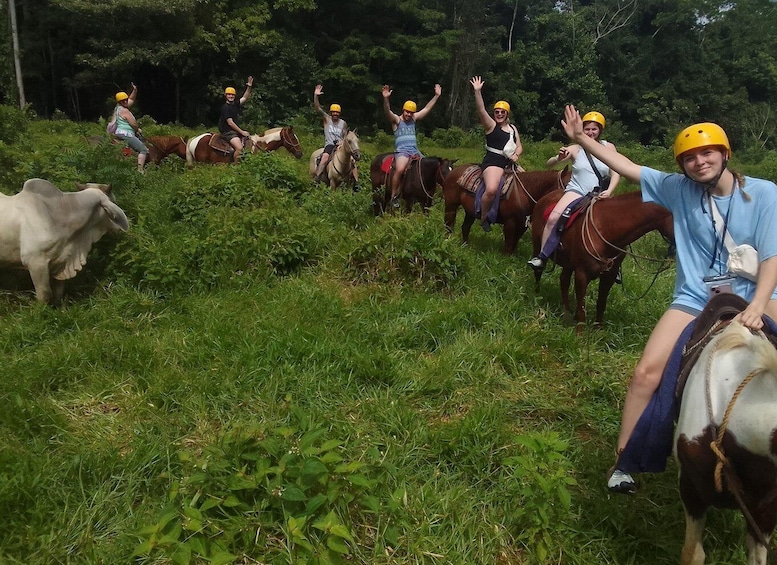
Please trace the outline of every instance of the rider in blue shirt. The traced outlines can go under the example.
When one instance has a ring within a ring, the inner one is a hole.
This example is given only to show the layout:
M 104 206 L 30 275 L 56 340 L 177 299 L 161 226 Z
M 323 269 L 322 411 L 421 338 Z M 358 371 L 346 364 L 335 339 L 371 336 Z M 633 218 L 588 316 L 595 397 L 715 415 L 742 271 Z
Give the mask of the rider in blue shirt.
M 724 129 L 713 123 L 694 124 L 679 133 L 674 144 L 674 157 L 682 173 L 665 173 L 635 164 L 623 155 L 606 149 L 583 133 L 583 122 L 574 106 L 567 106 L 562 124 L 568 136 L 588 152 L 625 178 L 641 185 L 643 200 L 660 204 L 672 212 L 677 250 L 677 272 L 672 303 L 653 330 L 637 365 L 625 399 L 617 452 L 625 448 L 639 419 L 659 384 L 675 343 L 686 326 L 699 315 L 709 298 L 710 290 L 705 280 L 715 284 L 714 277 L 727 276 L 733 292 L 749 301 L 749 306 L 734 319 L 755 331 L 763 327 L 763 313 L 777 320 L 777 185 L 769 181 L 742 176 L 726 167 L 732 151 Z M 727 272 L 728 251 L 723 240 L 727 231 L 737 245 L 748 243 L 757 249 L 760 263 L 756 283 Z M 619 469 L 617 462 L 607 478 L 610 491 L 629 493 L 636 492 L 636 483 L 630 474 Z M 725 220 L 722 227 L 713 222 L 713 202 Z
M 382 90 L 384 112 L 392 126 L 395 137 L 394 171 L 391 182 L 391 200 L 393 208 L 399 208 L 399 197 L 401 180 L 412 157 L 423 157 L 418 149 L 417 145 L 415 124 L 430 112 L 441 94 L 441 86 L 436 83 L 434 97 L 418 112 L 416 103 L 410 100 L 405 101 L 401 117 L 391 111 L 389 99 L 393 91 L 388 85 L 383 85 Z

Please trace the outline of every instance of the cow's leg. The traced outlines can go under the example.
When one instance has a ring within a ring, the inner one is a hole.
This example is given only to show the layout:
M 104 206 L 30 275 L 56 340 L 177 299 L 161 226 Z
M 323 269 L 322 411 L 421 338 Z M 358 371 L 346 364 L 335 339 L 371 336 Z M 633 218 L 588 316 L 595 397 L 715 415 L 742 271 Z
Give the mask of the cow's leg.
M 53 296 L 50 281 L 51 280 L 47 260 L 36 260 L 29 263 L 28 268 L 36 293 L 36 300 L 49 304 L 53 304 Z
M 746 537 L 747 558 L 746 565 L 767 565 L 767 558 L 768 552 L 767 548 L 754 538 L 748 530 Z
M 65 281 L 52 278 L 51 277 L 50 284 L 52 291 L 52 304 L 56 305 L 60 303 L 63 297 L 64 293 L 65 285 Z
M 704 529 L 705 519 L 704 515 L 697 519 L 690 516 L 686 510 L 686 520 L 685 539 L 681 554 L 681 565 L 703 565 L 705 561 L 705 555 L 702 544 L 702 537 Z

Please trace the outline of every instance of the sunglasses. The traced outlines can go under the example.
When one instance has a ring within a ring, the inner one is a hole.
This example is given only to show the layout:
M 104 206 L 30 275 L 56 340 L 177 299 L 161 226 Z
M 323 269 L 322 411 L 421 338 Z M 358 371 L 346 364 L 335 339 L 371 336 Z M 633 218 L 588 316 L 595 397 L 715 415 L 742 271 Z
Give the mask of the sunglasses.
M 498 114 L 507 114 L 507 111 L 502 109 L 497 109 L 493 111 L 495 112 L 493 113 Z

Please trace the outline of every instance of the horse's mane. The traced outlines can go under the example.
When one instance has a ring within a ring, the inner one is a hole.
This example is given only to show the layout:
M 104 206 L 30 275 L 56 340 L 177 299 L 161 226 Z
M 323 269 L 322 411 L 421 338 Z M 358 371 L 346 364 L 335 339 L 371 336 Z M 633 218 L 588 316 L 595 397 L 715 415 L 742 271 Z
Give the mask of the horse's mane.
M 716 346 L 716 351 L 720 353 L 742 347 L 749 348 L 759 367 L 774 374 L 777 374 L 777 350 L 768 339 L 764 339 L 760 334 L 754 334 L 741 323 L 732 321 L 719 336 Z

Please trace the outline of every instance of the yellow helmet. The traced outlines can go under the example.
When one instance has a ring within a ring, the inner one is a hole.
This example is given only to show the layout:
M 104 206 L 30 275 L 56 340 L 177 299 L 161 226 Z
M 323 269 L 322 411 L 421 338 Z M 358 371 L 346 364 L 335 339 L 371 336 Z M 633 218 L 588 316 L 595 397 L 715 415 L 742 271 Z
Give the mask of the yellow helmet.
M 341 106 L 338 104 L 331 104 L 329 110 L 331 112 L 336 112 L 340 113 L 341 111 Z
M 493 108 L 494 110 L 499 109 L 505 110 L 508 113 L 510 113 L 510 104 L 505 101 L 501 100 L 495 103 Z
M 681 162 L 681 158 L 683 154 L 689 151 L 703 147 L 714 146 L 725 147 L 727 159 L 731 156 L 731 150 L 729 141 L 725 132 L 720 126 L 714 123 L 706 122 L 692 125 L 681 131 L 677 136 L 674 143 L 674 157 L 680 168 L 684 170 Z
M 602 131 L 605 127 L 606 123 L 605 117 L 600 112 L 592 111 L 587 113 L 583 116 L 582 121 L 585 125 L 586 122 L 592 122 L 596 123 L 601 126 Z
M 411 112 L 415 112 L 417 111 L 417 107 L 416 103 L 410 100 L 408 100 L 404 103 L 403 108 L 403 110 L 406 111 Z
M 236 95 L 236 91 L 234 87 L 226 87 L 224 93 L 225 95 L 229 94 Z
M 120 102 L 129 98 L 128 94 L 125 92 L 121 91 L 121 92 L 116 93 L 115 97 L 116 103 Z

